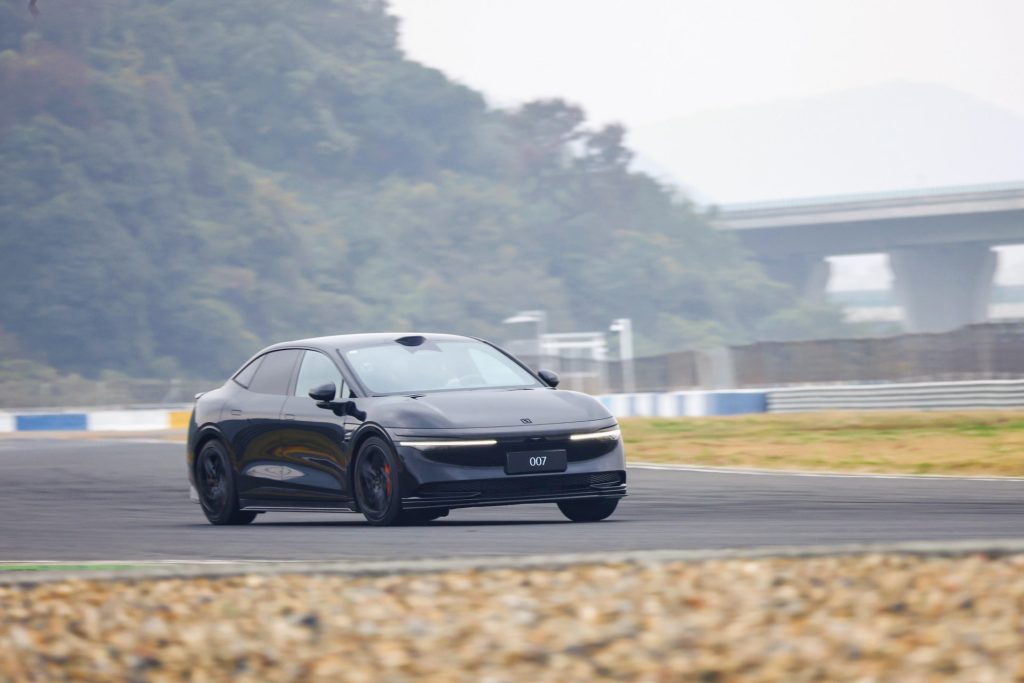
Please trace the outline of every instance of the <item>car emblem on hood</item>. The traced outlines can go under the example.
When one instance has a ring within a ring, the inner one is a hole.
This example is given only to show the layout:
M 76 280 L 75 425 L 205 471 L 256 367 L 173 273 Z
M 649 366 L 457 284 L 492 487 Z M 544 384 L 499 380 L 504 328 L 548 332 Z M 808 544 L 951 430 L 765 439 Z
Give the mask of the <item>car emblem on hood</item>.
M 521 418 L 521 422 L 525 424 L 532 424 L 532 420 L 529 418 Z

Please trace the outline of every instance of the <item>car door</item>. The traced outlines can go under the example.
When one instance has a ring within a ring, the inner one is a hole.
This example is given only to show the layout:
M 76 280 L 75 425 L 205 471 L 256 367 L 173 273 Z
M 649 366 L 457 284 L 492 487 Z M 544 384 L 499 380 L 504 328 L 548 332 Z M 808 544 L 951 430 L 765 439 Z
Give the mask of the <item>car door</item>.
M 222 414 L 222 424 L 238 460 L 238 490 L 240 499 L 272 499 L 287 498 L 288 490 L 281 486 L 280 467 L 283 448 L 281 429 L 281 411 L 292 386 L 295 369 L 302 352 L 294 348 L 269 352 L 262 356 L 248 384 L 233 394 L 225 404 Z
M 318 407 L 315 401 L 309 397 L 309 389 L 331 382 L 337 388 L 335 400 L 342 400 L 350 396 L 347 384 L 336 364 L 328 355 L 316 350 L 305 350 L 299 362 L 297 377 L 292 395 L 286 398 L 282 412 L 283 440 L 287 442 L 283 463 L 284 482 L 294 493 L 307 501 L 337 502 L 350 499 L 347 474 L 348 465 L 347 430 L 349 418 L 335 414 L 332 410 Z

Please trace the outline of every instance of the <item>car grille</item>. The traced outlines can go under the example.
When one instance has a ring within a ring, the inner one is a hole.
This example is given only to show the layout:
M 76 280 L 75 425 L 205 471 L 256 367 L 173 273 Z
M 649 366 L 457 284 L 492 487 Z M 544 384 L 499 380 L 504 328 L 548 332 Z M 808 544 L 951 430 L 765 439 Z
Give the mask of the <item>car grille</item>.
M 498 479 L 490 479 L 431 483 L 422 485 L 417 492 L 421 496 L 437 496 L 449 494 L 512 495 L 522 495 L 552 493 L 579 490 L 587 490 L 616 487 L 625 483 L 625 472 L 616 471 L 582 474 L 542 476 L 509 477 Z
M 519 452 L 552 450 L 566 450 L 568 462 L 579 462 L 597 458 L 614 450 L 619 442 L 613 441 L 591 441 L 573 442 L 565 437 L 531 439 L 501 439 L 497 446 L 481 447 L 464 447 L 445 449 L 431 449 L 424 452 L 423 456 L 431 461 L 449 465 L 468 467 L 504 467 L 506 460 L 506 453 L 510 451 Z

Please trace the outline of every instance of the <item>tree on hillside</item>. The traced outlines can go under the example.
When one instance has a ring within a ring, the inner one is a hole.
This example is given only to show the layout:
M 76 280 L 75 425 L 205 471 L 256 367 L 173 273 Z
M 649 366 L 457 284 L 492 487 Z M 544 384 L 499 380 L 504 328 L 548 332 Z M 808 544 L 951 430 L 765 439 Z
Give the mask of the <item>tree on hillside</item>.
M 603 328 L 612 317 L 633 316 L 642 350 L 655 351 L 835 329 L 834 311 L 807 311 L 787 287 L 770 281 L 730 238 L 711 229 L 701 215 L 651 178 L 631 171 L 627 132 L 616 124 L 593 130 L 580 107 L 557 99 L 533 102 L 511 111 L 489 109 L 480 94 L 404 57 L 398 45 L 398 23 L 380 0 L 331 0 L 296 11 L 291 4 L 265 0 L 90 3 L 52 0 L 34 21 L 21 3 L 0 4 L 0 88 L 13 95 L 0 101 L 0 285 L 8 294 L 0 302 L 6 347 L 38 364 L 94 376 L 107 369 L 136 374 L 224 375 L 264 342 L 307 335 L 384 328 L 432 328 L 500 337 L 500 320 L 517 308 L 546 307 L 566 329 Z

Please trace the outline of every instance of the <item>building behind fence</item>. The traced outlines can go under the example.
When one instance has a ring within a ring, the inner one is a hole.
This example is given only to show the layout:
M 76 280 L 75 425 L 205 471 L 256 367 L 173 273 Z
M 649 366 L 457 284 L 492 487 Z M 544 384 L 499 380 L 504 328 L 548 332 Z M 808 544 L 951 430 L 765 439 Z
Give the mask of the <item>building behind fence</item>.
M 979 324 L 948 333 L 902 335 L 893 337 L 792 342 L 769 342 L 703 351 L 687 351 L 634 359 L 636 386 L 639 392 L 661 392 L 678 390 L 777 387 L 821 384 L 1006 379 L 1024 378 L 1024 321 L 1020 322 Z M 0 381 L 0 408 L 168 405 L 190 403 L 194 394 L 220 385 L 224 380 L 119 380 L 100 381 L 71 378 L 51 381 Z M 552 369 L 560 374 L 564 388 L 600 395 L 623 392 L 623 369 L 620 362 L 571 358 L 522 356 L 530 367 Z
M 687 351 L 635 359 L 637 391 L 652 392 L 693 389 L 720 389 L 774 387 L 811 384 L 1009 379 L 1024 378 L 1024 322 L 975 324 L 949 333 L 900 335 L 895 337 L 784 342 L 767 342 L 703 351 Z M 600 362 L 551 358 L 539 359 L 526 357 L 531 367 L 548 367 L 563 375 L 566 387 L 596 393 L 619 393 L 623 391 L 623 375 L 621 363 L 617 361 Z

